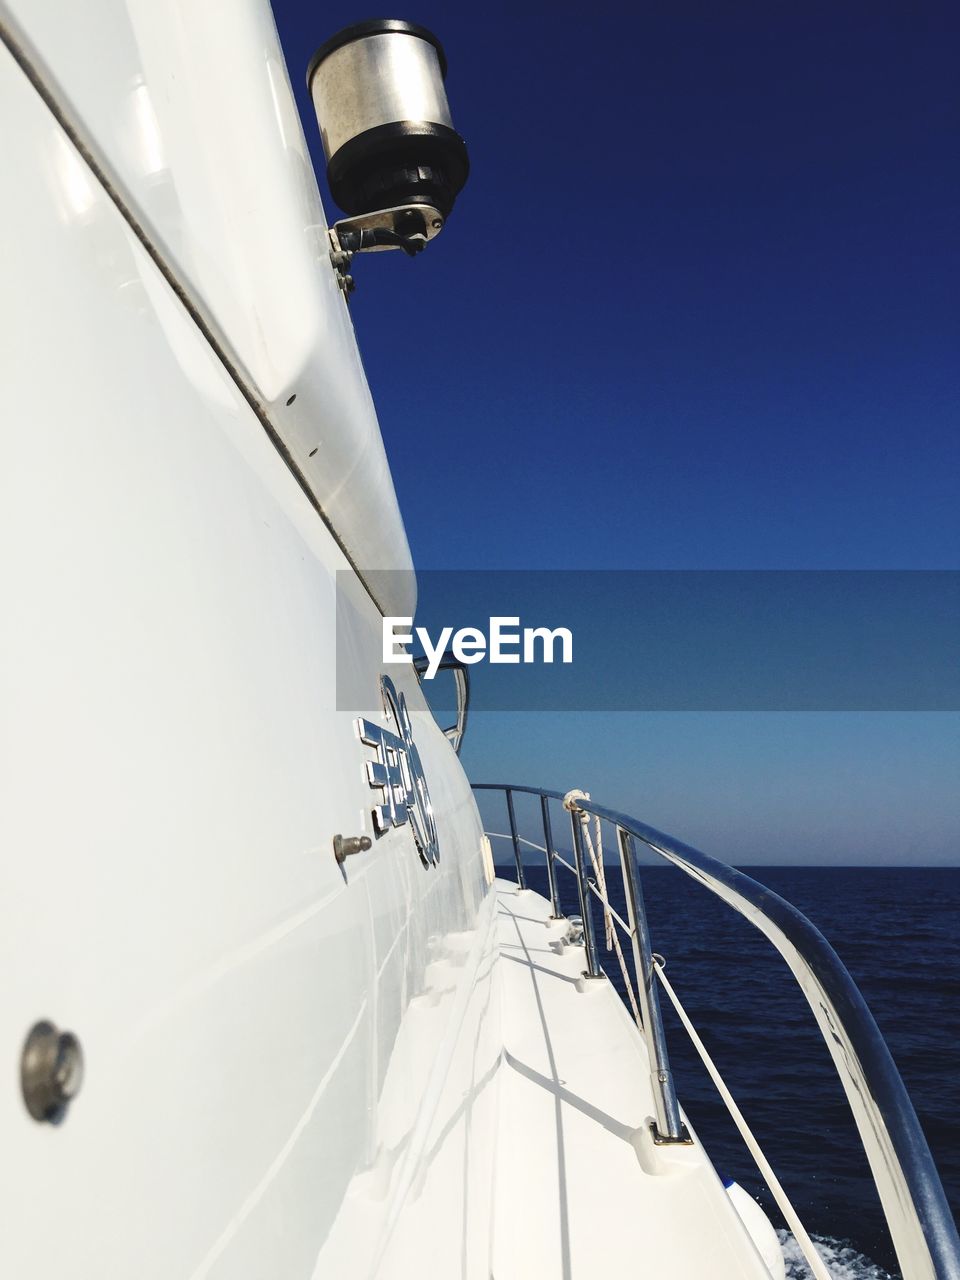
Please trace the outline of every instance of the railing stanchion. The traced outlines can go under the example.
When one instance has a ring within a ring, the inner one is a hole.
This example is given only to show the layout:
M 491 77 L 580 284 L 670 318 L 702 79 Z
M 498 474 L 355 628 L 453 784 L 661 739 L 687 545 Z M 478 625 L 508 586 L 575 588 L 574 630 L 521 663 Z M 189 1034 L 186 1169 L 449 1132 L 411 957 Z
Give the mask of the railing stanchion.
M 654 969 L 651 940 L 645 909 L 634 838 L 619 825 L 617 832 L 638 989 L 637 993 L 642 1023 L 642 1030 L 649 1059 L 655 1106 L 656 1137 L 664 1143 L 688 1141 L 683 1128 L 675 1087 L 670 1067 Z
M 583 849 L 582 824 L 584 817 L 582 811 L 576 808 L 570 808 L 572 829 L 584 938 L 587 967 L 586 976 L 590 978 L 599 978 L 603 976 L 598 963 L 596 939 L 593 920 L 591 900 Z
M 556 871 L 554 859 L 554 844 L 552 834 L 552 826 L 548 808 L 549 802 L 545 795 L 540 796 L 546 854 L 546 861 L 553 920 L 562 918 L 556 880 Z
M 509 822 L 516 863 L 518 887 L 522 890 L 527 888 L 523 867 L 512 790 L 508 788 L 505 790 Z

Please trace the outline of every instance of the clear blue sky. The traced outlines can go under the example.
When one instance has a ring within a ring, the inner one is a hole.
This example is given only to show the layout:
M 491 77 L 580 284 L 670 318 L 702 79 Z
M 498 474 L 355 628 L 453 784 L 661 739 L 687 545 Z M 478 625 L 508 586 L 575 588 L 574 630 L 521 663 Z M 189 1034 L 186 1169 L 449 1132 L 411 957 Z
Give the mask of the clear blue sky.
M 452 6 L 429 2 L 390 14 L 427 24 L 446 44 L 453 119 L 469 144 L 473 173 L 443 235 L 418 261 L 391 254 L 357 262 L 353 313 L 415 559 L 420 568 L 954 569 L 960 566 L 958 396 L 958 174 L 960 10 L 953 6 L 662 3 L 636 6 Z M 960 857 L 960 726 L 955 714 L 488 713 L 474 717 L 463 758 L 471 776 L 579 787 L 724 857 L 740 861 L 957 862 Z M 322 9 L 293 0 L 275 0 L 276 17 L 323 187 L 321 145 L 302 76 L 313 48 L 331 33 Z M 371 15 L 340 9 L 333 27 Z

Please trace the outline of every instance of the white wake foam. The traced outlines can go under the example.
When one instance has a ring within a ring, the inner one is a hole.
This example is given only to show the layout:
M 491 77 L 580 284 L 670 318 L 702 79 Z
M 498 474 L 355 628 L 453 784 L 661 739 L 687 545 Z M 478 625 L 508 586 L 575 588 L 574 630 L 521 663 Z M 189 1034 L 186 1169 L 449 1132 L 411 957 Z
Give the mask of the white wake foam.
M 833 1280 L 899 1280 L 898 1276 L 893 1275 L 857 1251 L 851 1246 L 833 1238 L 813 1235 L 812 1239 Z M 812 1280 L 811 1273 L 791 1232 L 780 1229 L 777 1233 L 784 1254 L 787 1280 Z

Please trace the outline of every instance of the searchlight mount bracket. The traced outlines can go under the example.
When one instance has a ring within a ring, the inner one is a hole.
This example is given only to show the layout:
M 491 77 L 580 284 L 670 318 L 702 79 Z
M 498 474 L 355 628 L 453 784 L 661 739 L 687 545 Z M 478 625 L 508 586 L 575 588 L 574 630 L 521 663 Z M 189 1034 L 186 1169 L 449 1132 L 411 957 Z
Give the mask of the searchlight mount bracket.
M 357 254 L 400 249 L 411 257 L 416 256 L 443 229 L 444 221 L 440 211 L 430 205 L 408 204 L 366 213 L 337 221 L 329 232 L 331 246 L 330 259 L 336 273 L 339 286 L 346 297 L 355 289 L 355 282 L 349 270 L 353 257 Z

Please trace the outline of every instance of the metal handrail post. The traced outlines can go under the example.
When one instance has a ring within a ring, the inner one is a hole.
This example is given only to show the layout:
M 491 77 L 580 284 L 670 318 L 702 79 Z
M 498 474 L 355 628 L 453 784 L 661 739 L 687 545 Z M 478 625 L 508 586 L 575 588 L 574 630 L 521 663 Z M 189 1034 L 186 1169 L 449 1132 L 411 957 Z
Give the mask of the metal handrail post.
M 505 790 L 511 835 L 514 849 L 517 872 L 517 880 L 518 886 L 521 890 L 526 889 L 526 882 L 523 867 L 512 790 L 508 788 Z
M 554 844 L 552 834 L 552 826 L 549 811 L 549 801 L 545 795 L 541 795 L 541 808 L 545 843 L 548 880 L 553 920 L 562 918 L 556 881 Z
M 635 842 L 630 834 L 618 825 L 617 830 L 624 886 L 638 988 L 637 992 L 642 1024 L 642 1030 L 648 1054 L 654 1096 L 656 1135 L 661 1142 L 680 1142 L 688 1140 L 681 1121 L 678 1099 L 670 1067 L 655 975 L 650 934 L 645 909 Z
M 594 928 L 591 901 L 584 856 L 581 824 L 585 819 L 585 815 L 577 808 L 570 808 L 581 912 L 587 968 L 584 975 L 590 978 L 599 978 L 603 976 L 598 963 L 596 938 Z

